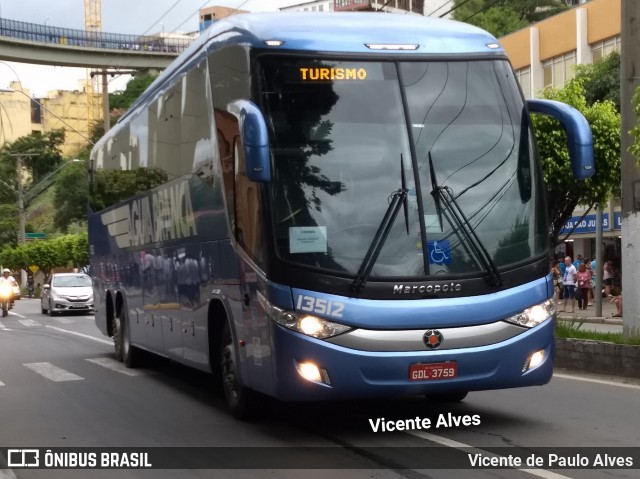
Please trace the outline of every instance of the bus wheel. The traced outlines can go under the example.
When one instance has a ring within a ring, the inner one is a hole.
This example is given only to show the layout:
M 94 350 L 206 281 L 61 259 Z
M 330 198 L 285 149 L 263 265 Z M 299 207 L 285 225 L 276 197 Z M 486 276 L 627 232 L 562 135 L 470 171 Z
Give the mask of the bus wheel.
M 221 336 L 220 359 L 222 387 L 226 402 L 232 415 L 238 419 L 245 420 L 253 419 L 255 416 L 256 408 L 254 404 L 255 393 L 241 384 L 238 374 L 238 367 L 236 353 L 229 324 L 225 321 Z
M 460 391 L 456 392 L 437 394 L 430 394 L 425 396 L 429 401 L 441 403 L 453 403 L 460 402 L 464 400 L 468 394 L 468 391 Z
M 123 335 L 121 317 L 116 315 L 113 319 L 113 336 L 115 353 L 117 361 L 123 361 L 122 347 L 123 339 Z

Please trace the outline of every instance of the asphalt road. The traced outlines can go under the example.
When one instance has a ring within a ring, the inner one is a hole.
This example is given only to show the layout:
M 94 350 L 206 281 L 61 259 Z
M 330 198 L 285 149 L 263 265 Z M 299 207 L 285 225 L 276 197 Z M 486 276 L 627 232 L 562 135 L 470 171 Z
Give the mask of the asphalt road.
M 453 406 L 434 404 L 421 398 L 398 400 L 362 401 L 316 404 L 290 404 L 264 399 L 262 419 L 252 423 L 238 422 L 229 416 L 211 377 L 164 360 L 146 358 L 143 368 L 130 370 L 114 360 L 112 342 L 98 331 L 91 316 L 44 316 L 37 300 L 21 299 L 7 318 L 0 319 L 0 451 L 4 448 L 51 448 L 124 447 L 141 448 L 204 447 L 229 449 L 189 450 L 184 454 L 205 454 L 209 464 L 231 463 L 231 469 L 71 470 L 8 468 L 5 457 L 0 457 L 0 479 L 29 478 L 186 478 L 207 477 L 308 478 L 333 477 L 366 478 L 576 478 L 635 478 L 640 476 L 640 448 L 628 450 L 620 448 L 640 445 L 640 383 L 622 379 L 572 375 L 559 370 L 549 385 L 533 388 L 471 393 L 464 402 Z M 548 467 L 549 454 L 556 454 L 559 460 L 579 460 L 578 455 L 598 454 L 634 455 L 634 469 L 559 469 Z M 505 469 L 471 467 L 471 457 L 491 458 L 486 451 L 493 451 L 503 458 L 513 454 L 544 456 L 546 466 L 534 470 L 525 464 Z M 387 427 L 406 423 L 408 431 L 382 431 L 382 422 Z M 185 450 L 162 449 L 165 460 Z M 276 469 L 279 460 L 301 469 Z M 466 420 L 468 425 L 451 423 Z

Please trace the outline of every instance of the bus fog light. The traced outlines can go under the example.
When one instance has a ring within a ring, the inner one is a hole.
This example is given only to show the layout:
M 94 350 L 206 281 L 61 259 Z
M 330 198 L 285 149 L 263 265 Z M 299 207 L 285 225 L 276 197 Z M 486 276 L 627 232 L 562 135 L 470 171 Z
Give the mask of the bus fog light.
M 523 372 L 533 369 L 540 365 L 543 361 L 545 356 L 544 350 L 539 350 L 531 355 L 527 360 L 523 368 Z
M 328 373 L 325 369 L 318 366 L 312 362 L 296 362 L 295 363 L 297 370 L 301 377 L 308 381 L 313 382 L 320 385 L 327 386 L 331 387 L 331 382 Z
M 309 362 L 305 362 L 301 363 L 297 363 L 297 369 L 299 374 L 305 379 L 309 381 L 316 382 L 322 382 L 322 379 L 319 367 L 313 363 Z

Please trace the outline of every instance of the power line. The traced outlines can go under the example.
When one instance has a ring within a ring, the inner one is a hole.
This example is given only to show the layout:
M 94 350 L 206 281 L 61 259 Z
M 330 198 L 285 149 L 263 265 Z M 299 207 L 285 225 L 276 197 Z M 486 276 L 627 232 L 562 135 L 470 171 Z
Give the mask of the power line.
M 425 16 L 430 17 L 435 13 L 445 7 L 445 5 L 450 4 L 454 2 L 454 0 L 449 0 L 441 5 L 433 11 L 427 15 Z
M 144 35 L 150 31 L 152 27 L 156 25 L 174 8 L 183 0 L 175 0 L 177 1 L 159 17 L 155 22 L 150 25 L 150 27 L 145 30 L 141 35 Z

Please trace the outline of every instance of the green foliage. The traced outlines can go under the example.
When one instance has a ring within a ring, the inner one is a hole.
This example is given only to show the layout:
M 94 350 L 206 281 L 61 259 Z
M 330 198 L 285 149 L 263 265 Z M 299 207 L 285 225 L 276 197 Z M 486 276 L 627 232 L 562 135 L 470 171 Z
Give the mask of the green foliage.
M 167 173 L 162 170 L 154 168 L 140 168 L 133 170 L 98 170 L 95 174 L 93 189 L 90 199 L 92 211 L 98 211 L 118 203 L 122 201 L 166 182 L 168 178 Z
M 576 80 L 581 81 L 584 87 L 586 100 L 588 105 L 607 100 L 613 102 L 616 106 L 617 111 L 620 112 L 620 54 L 616 51 L 614 51 L 596 64 L 585 64 L 576 66 Z
M 41 241 L 35 241 L 18 245 L 10 248 L 6 248 L 0 251 L 0 264 L 13 270 L 27 269 L 29 265 L 35 265 L 44 273 L 46 278 L 50 276 L 52 269 L 56 267 L 67 267 L 77 265 L 86 265 L 88 261 L 88 241 L 86 233 L 77 235 L 66 235 L 53 239 Z
M 124 91 L 114 93 L 109 95 L 110 109 L 120 109 L 127 110 L 155 79 L 157 75 L 146 74 L 144 75 L 138 75 L 134 77 L 128 82 Z
M 638 166 L 640 166 L 640 85 L 636 90 L 633 99 L 633 104 L 635 113 L 638 120 L 636 124 L 629 133 L 635 138 L 632 144 L 629 148 L 630 153 L 631 153 L 636 157 Z
M 486 30 L 495 36 L 500 37 L 538 21 L 558 13 L 567 8 L 562 0 L 505 0 L 496 2 L 495 0 L 453 0 L 456 8 L 453 12 L 453 19 L 470 23 Z
M 567 103 L 582 112 L 592 128 L 595 160 L 595 175 L 587 180 L 576 180 L 573 176 L 566 144 L 566 134 L 558 122 L 551 117 L 540 115 L 533 115 L 532 122 L 534 126 L 547 191 L 548 213 L 551 228 L 550 235 L 552 246 L 557 245 L 560 231 L 578 204 L 590 206 L 597 205 L 604 206 L 611 195 L 620 185 L 620 115 L 611 101 L 598 102 L 588 106 L 581 81 L 573 80 L 561 89 L 548 89 L 543 92 L 543 97 Z
M 601 332 L 581 329 L 583 322 L 565 321 L 557 321 L 556 328 L 556 337 L 561 338 L 567 338 L 591 340 L 609 342 L 616 344 L 621 344 L 640 345 L 640 338 L 624 338 L 623 333 Z
M 5 204 L 0 204 L 0 245 L 16 245 L 19 231 L 19 218 L 17 205 L 15 201 L 13 203 Z
M 60 172 L 56 182 L 53 202 L 55 207 L 54 222 L 55 228 L 64 233 L 68 230 L 69 225 L 74 222 L 82 223 L 86 222 L 86 218 L 89 194 L 89 187 L 87 171 L 87 164 L 83 162 L 72 164 Z
M 43 133 L 35 132 L 19 138 L 13 142 L 7 143 L 0 148 L 0 157 L 4 166 L 0 168 L 4 181 L 11 184 L 17 184 L 16 154 L 21 153 L 35 153 L 35 156 L 23 156 L 23 166 L 28 168 L 31 184 L 36 184 L 49 173 L 57 168 L 62 160 L 62 155 L 59 148 L 64 143 L 65 133 L 63 129 Z

